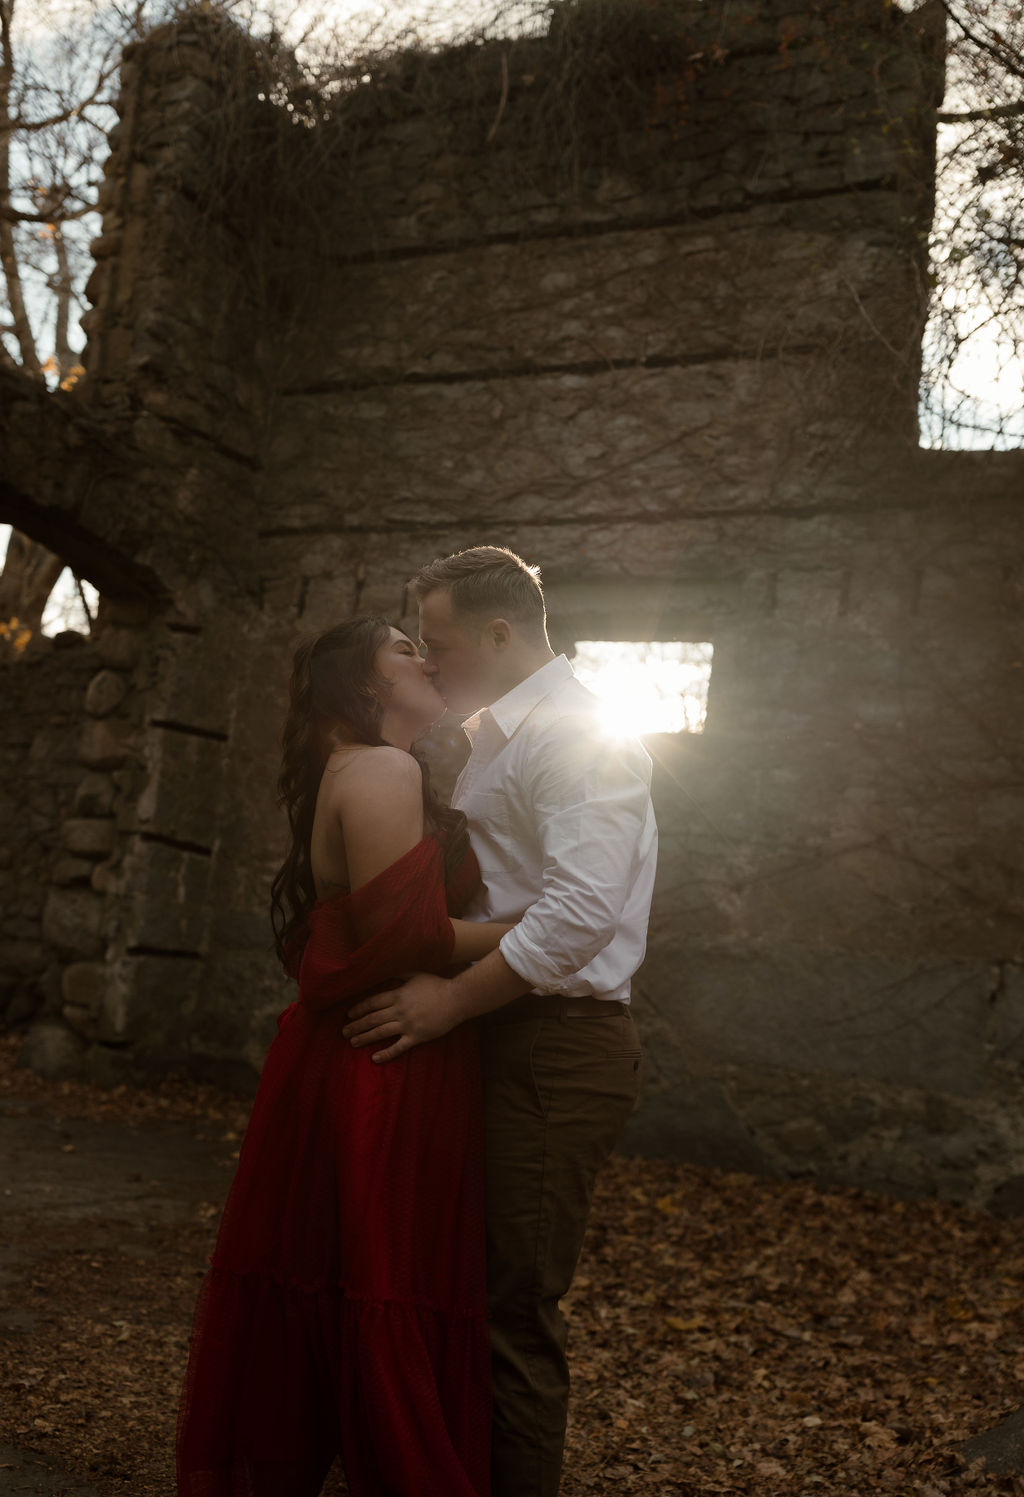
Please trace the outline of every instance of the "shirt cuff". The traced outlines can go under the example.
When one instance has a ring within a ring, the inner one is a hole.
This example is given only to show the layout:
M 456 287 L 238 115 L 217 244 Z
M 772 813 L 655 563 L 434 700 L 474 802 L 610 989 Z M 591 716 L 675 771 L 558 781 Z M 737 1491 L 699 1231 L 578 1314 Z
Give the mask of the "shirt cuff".
M 499 949 L 508 966 L 519 976 L 530 983 L 533 989 L 543 994 L 553 994 L 562 991 L 569 974 L 563 973 L 548 955 L 527 938 L 517 925 L 503 936 L 499 944 Z

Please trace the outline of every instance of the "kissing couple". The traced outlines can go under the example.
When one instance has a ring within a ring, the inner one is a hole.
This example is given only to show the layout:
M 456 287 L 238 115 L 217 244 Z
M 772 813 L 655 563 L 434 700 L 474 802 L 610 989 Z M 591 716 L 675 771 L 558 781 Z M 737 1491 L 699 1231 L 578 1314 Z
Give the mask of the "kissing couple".
M 279 788 L 292 838 L 271 896 L 278 955 L 299 986 L 268 1052 L 211 1264 L 199 1296 L 178 1425 L 178 1497 L 316 1497 L 338 1456 L 352 1497 L 557 1497 L 569 1394 L 565 1323 L 559 1308 L 577 1265 L 597 1173 L 638 1098 L 641 1050 L 629 1008 L 630 981 L 644 954 L 658 840 L 650 800 L 651 761 L 638 741 L 602 732 L 597 701 L 549 645 L 539 572 L 504 547 L 480 546 L 428 564 L 412 580 L 422 648 L 382 618 L 355 618 L 302 643 L 295 654 Z M 448 807 L 440 805 L 412 745 L 449 707 L 463 714 L 472 749 Z

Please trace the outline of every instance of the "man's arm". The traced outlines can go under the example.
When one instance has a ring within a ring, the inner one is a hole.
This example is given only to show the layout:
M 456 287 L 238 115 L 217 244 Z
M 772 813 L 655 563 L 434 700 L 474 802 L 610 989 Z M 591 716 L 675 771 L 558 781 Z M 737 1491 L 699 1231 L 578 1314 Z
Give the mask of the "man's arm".
M 610 740 L 594 730 L 592 719 L 562 719 L 539 738 L 531 753 L 530 799 L 544 866 L 541 894 L 499 945 L 508 965 L 525 976 L 539 993 L 558 993 L 614 939 L 648 837 L 654 837 L 650 797 L 651 762 L 639 741 Z
M 455 936 L 451 959 L 453 963 L 459 964 L 478 961 L 499 947 L 500 941 L 513 927 L 513 922 L 479 922 L 456 918 L 452 918 L 451 923 Z
M 373 1058 L 385 1062 L 473 1017 L 497 1009 L 529 990 L 555 993 L 613 939 L 647 823 L 650 801 L 650 762 L 640 744 L 616 744 L 590 736 L 576 722 L 564 720 L 532 746 L 531 760 L 535 767 L 529 788 L 545 865 L 542 894 L 494 952 L 453 980 L 418 973 L 400 988 L 363 1000 L 351 1008 L 345 1034 L 355 1046 L 394 1041 Z

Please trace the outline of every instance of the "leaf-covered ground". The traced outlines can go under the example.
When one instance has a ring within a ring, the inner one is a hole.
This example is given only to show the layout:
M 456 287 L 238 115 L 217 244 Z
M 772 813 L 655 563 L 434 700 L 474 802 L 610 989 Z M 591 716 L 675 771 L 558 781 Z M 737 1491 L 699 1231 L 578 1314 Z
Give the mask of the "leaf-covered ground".
M 1024 1402 L 1024 1248 L 1019 1224 L 936 1202 L 902 1202 L 863 1193 L 717 1173 L 674 1163 L 615 1158 L 603 1174 L 577 1279 L 569 1299 L 574 1397 L 562 1497 L 620 1493 L 683 1497 L 723 1494 L 931 1497 L 962 1492 L 1024 1492 L 1024 1484 L 961 1468 L 956 1447 Z M 135 1223 L 129 1251 L 121 1251 L 115 1230 L 84 1235 L 80 1224 L 50 1233 L 31 1267 L 5 1289 L 8 1301 L 21 1309 L 0 1333 L 0 1443 L 58 1455 L 78 1478 L 110 1497 L 171 1497 L 174 1415 L 194 1297 L 211 1244 L 219 1202 L 196 1198 L 187 1224 Z M 46 1083 L 15 1069 L 13 1044 L 0 1042 L 0 1114 L 24 1106 L 141 1129 L 170 1120 L 190 1123 L 225 1158 L 236 1149 L 246 1110 L 238 1100 L 203 1087 L 171 1082 L 151 1091 L 103 1093 L 81 1085 Z M 14 1244 L 25 1225 L 6 1216 L 5 1237 Z

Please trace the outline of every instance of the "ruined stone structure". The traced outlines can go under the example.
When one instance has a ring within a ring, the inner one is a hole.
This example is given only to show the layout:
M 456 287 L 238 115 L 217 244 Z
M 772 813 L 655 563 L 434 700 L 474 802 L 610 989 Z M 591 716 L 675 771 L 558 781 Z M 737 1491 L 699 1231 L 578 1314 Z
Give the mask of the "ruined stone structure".
M 284 834 L 272 792 L 289 652 L 296 635 L 358 610 L 404 615 L 404 582 L 422 558 L 480 542 L 507 543 L 544 568 L 556 646 L 584 638 L 712 640 L 715 655 L 706 733 L 651 739 L 663 850 L 649 956 L 635 993 L 650 1060 L 647 1092 L 626 1147 L 729 1165 L 1024 1208 L 1024 947 L 1021 932 L 1021 490 L 1024 456 L 919 451 L 915 426 L 935 110 L 942 89 L 941 7 L 906 16 L 877 0 L 666 4 L 637 8 L 593 7 L 619 33 L 586 31 L 580 6 L 543 38 L 397 62 L 320 118 L 232 31 L 201 15 L 132 49 L 104 183 L 83 388 L 57 399 L 0 370 L 0 516 L 55 548 L 101 589 L 104 619 L 94 642 L 5 666 L 4 753 L 26 756 L 0 954 L 30 1064 L 113 1080 L 176 1069 L 250 1086 L 289 986 L 274 971 L 265 909 Z

